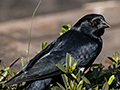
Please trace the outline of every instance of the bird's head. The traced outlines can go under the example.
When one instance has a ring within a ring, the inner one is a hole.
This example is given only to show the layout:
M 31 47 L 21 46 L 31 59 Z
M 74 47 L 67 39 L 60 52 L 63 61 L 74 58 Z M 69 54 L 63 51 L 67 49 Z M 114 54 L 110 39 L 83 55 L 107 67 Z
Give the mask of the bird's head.
M 74 26 L 76 28 L 78 29 L 76 30 L 83 32 L 85 34 L 90 36 L 94 38 L 97 38 L 103 35 L 104 34 L 104 30 L 105 28 L 109 28 L 110 26 L 105 20 L 103 16 L 98 14 L 89 14 L 85 16 L 78 21 Z

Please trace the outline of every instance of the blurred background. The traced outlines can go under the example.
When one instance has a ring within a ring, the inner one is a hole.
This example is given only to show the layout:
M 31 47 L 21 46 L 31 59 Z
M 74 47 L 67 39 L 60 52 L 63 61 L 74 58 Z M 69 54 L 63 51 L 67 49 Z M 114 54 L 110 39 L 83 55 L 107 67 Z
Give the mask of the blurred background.
M 59 36 L 59 32 L 61 31 L 61 26 L 64 24 L 68 24 L 69 22 L 72 26 L 73 25 L 83 16 L 89 13 L 97 13 L 101 14 L 105 17 L 107 22 L 111 25 L 111 28 L 106 30 L 106 31 L 103 37 L 103 49 L 101 53 L 97 59 L 96 59 L 95 63 L 102 63 L 106 66 L 110 65 L 111 64 L 107 59 L 108 56 L 112 56 L 114 52 L 119 52 L 120 54 L 120 1 L 118 0 L 42 0 L 42 2 L 36 13 L 33 24 L 31 40 L 30 53 L 30 59 L 34 57 L 36 54 L 35 52 L 41 51 L 40 50 L 41 41 L 50 43 L 51 42 Z M 0 58 L 2 59 L 2 63 L 4 63 L 8 66 L 12 61 L 21 56 L 25 58 L 26 61 L 27 53 L 28 41 L 30 28 L 32 19 L 32 15 L 39 1 L 40 0 L 0 0 Z M 19 70 L 21 62 L 21 60 L 14 65 L 14 69 Z

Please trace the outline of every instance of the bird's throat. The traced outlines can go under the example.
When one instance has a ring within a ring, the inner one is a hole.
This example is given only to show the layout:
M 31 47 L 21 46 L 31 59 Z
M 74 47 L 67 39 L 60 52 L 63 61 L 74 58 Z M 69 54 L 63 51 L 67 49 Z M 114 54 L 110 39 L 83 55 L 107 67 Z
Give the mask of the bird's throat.
M 104 29 L 103 28 L 101 29 L 97 30 L 93 33 L 98 37 L 99 37 L 103 35 L 104 33 Z

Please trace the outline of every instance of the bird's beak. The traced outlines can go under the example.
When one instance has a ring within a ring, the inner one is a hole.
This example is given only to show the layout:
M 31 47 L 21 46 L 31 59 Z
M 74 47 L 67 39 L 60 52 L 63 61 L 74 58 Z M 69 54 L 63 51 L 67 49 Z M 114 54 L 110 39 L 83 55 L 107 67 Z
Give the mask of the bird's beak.
M 110 28 L 110 25 L 105 21 L 101 19 L 100 28 Z

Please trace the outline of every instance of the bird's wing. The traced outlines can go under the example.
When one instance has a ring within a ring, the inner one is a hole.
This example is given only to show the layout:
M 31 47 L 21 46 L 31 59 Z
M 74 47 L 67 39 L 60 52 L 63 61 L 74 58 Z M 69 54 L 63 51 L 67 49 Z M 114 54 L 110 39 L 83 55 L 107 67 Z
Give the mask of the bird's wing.
M 44 49 L 39 53 L 31 60 L 29 62 L 22 70 L 24 73 L 24 71 L 28 71 L 30 68 L 31 70 L 31 68 L 38 60 L 41 61 L 41 59 L 47 56 L 51 56 L 52 58 L 52 53 L 55 58 L 57 55 L 57 53 L 55 57 L 54 54 L 61 51 L 62 51 L 63 48 L 65 48 L 65 44 L 68 43 L 66 42 L 70 40 L 67 40 L 73 37 L 71 36 L 74 36 L 73 32 L 75 31 L 69 30 L 69 31 L 59 37 L 50 44 Z M 62 55 L 63 54 L 59 55 L 58 56 L 58 57 Z M 51 61 L 51 58 L 50 59 Z
M 50 44 L 44 49 L 39 53 L 32 59 L 28 62 L 28 64 L 21 70 L 24 71 L 28 71 L 39 59 L 45 55 L 54 47 L 55 43 L 55 41 Z
M 74 36 L 73 32 L 74 31 L 70 30 L 69 31 L 59 37 L 50 44 L 38 54 L 31 60 L 29 62 L 23 69 L 20 73 L 11 79 L 7 82 L 9 86 L 10 85 L 12 85 L 13 84 L 22 82 L 27 81 L 39 79 L 41 79 L 53 76 L 58 74 L 62 72 L 56 67 L 56 65 L 59 61 L 62 64 L 63 63 L 65 64 L 65 59 L 66 53 L 64 51 L 67 41 L 69 41 L 68 39 L 72 38 L 72 36 Z M 63 60 L 64 62 L 62 62 Z
M 55 41 L 54 41 L 50 44 L 44 49 L 39 53 L 32 59 L 27 63 L 29 64 L 25 64 L 27 65 L 15 76 L 8 81 L 7 82 L 9 86 L 9 84 L 12 85 L 12 80 L 16 79 L 16 77 L 17 77 L 24 73 L 24 72 L 29 70 L 39 59 L 50 51 L 53 47 L 55 43 Z M 16 83 L 17 83 L 17 82 L 16 81 Z
M 21 72 L 8 82 L 9 85 L 13 84 L 27 81 L 36 80 L 42 79 L 49 78 L 62 73 L 62 71 L 57 68 L 56 65 L 56 64 L 61 63 L 59 64 L 65 65 L 66 53 L 72 54 L 70 55 L 76 59 L 74 60 L 77 60 L 79 65 L 77 66 L 85 66 L 92 63 L 97 56 L 101 50 L 98 50 L 98 44 L 94 42 L 95 41 L 91 39 L 77 31 L 71 30 L 68 31 L 68 32 L 59 37 L 49 45 L 34 58 L 31 60 Z

